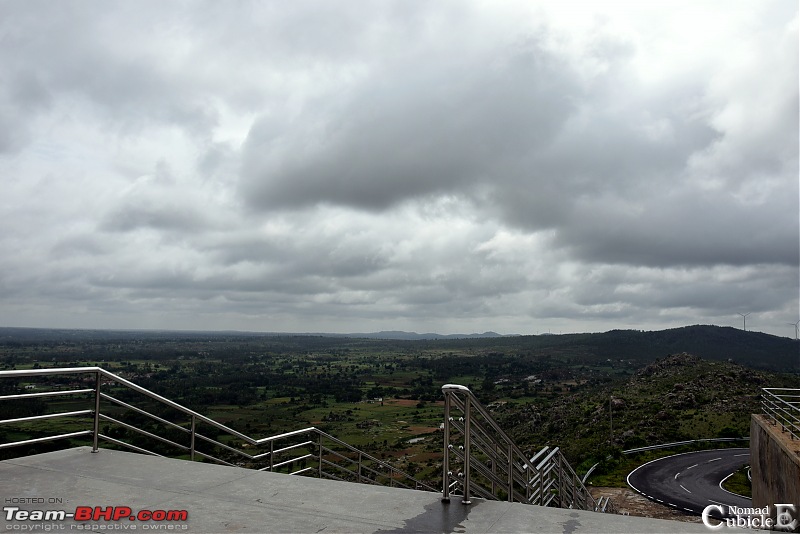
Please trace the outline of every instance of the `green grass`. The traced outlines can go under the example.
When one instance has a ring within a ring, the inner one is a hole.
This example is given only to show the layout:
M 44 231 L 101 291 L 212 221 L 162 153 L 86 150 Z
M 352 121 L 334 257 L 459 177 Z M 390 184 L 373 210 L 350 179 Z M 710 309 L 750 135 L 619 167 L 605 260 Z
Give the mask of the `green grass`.
M 647 444 L 748 433 L 750 407 L 756 404 L 757 384 L 783 385 L 777 377 L 727 363 L 685 358 L 668 362 L 662 359 L 650 369 L 643 368 L 646 359 L 619 362 L 628 356 L 619 352 L 594 354 L 585 347 L 513 348 L 524 339 L 460 342 L 464 347 L 442 342 L 411 343 L 307 338 L 270 339 L 258 341 L 149 343 L 125 346 L 125 355 L 114 354 L 120 347 L 99 346 L 81 362 L 81 346 L 60 350 L 42 346 L 39 355 L 26 348 L 0 347 L 0 356 L 20 368 L 59 365 L 69 362 L 101 366 L 256 439 L 313 425 L 376 456 L 391 458 L 406 465 L 410 462 L 426 476 L 438 478 L 442 439 L 438 428 L 443 416 L 440 387 L 447 382 L 469 386 L 485 406 L 498 400 L 506 403 L 490 409 L 498 421 L 523 450 L 538 450 L 542 445 L 560 446 L 580 474 L 611 453 L 612 461 L 604 461 L 591 481 L 596 485 L 624 486 L 628 472 L 647 460 L 677 451 L 660 451 L 632 457 L 619 455 L 620 450 Z M 336 402 L 344 388 L 316 388 L 339 383 L 366 396 L 372 387 L 385 388 L 385 404 L 365 402 Z M 94 407 L 88 395 L 84 399 L 48 398 L 47 411 L 69 411 Z M 67 432 L 76 424 L 69 418 L 31 424 L 26 429 L 51 433 Z M 150 401 L 105 385 L 105 391 L 151 411 Z M 614 433 L 610 433 L 608 408 L 611 395 L 625 402 L 613 411 Z M 153 412 L 184 426 L 189 423 L 185 414 Z M 122 409 L 103 400 L 103 413 L 117 418 Z M 536 386 L 524 381 L 529 374 L 542 378 Z M 558 342 L 558 338 L 526 340 L 531 343 Z M 221 395 L 240 388 L 250 395 Z M 105 352 L 119 361 L 102 360 Z M 407 443 L 418 436 L 426 439 L 415 443 Z M 237 440 L 219 435 L 225 443 Z M 201 431 L 214 431 L 201 424 Z M 399 404 L 394 397 L 405 397 Z
M 748 498 L 752 498 L 752 486 L 747 476 L 747 472 L 751 466 L 745 465 L 734 473 L 724 481 L 722 485 L 723 489 Z

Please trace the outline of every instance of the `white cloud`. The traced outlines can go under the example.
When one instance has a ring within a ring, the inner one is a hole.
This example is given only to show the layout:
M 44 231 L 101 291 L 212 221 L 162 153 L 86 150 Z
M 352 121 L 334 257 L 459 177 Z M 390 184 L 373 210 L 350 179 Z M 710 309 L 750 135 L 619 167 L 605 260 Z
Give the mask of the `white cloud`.
M 0 257 L 0 312 L 8 324 L 33 326 L 218 328 L 303 331 L 413 330 L 530 332 L 670 327 L 698 323 L 739 325 L 737 312 L 752 312 L 747 326 L 786 336 L 798 312 L 798 99 L 797 6 L 781 2 L 609 2 L 589 5 L 584 2 L 356 2 L 334 7 L 326 2 L 236 4 L 143 2 L 107 5 L 10 1 L 1 4 L 0 167 L 3 179 L 0 246 L 11 252 Z

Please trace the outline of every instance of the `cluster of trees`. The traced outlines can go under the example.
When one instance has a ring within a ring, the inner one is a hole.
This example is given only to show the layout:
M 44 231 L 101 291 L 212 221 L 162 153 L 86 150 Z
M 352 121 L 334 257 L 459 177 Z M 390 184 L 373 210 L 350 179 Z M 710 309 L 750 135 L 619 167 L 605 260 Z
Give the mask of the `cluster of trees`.
M 262 431 L 279 419 L 293 428 L 302 414 L 316 409 L 318 421 L 332 425 L 358 422 L 357 408 L 334 405 L 381 398 L 404 398 L 419 408 L 441 399 L 441 384 L 457 381 L 470 387 L 487 405 L 500 399 L 496 413 L 503 426 L 524 444 L 557 443 L 575 460 L 604 447 L 627 447 L 656 439 L 663 440 L 689 436 L 693 425 L 720 426 L 712 431 L 727 435 L 739 433 L 739 418 L 721 419 L 697 413 L 701 407 L 711 415 L 739 402 L 753 386 L 753 376 L 727 364 L 713 372 L 735 373 L 723 383 L 741 385 L 721 392 L 696 384 L 698 364 L 688 366 L 680 389 L 660 374 L 652 390 L 641 389 L 650 375 L 633 374 L 657 357 L 648 343 L 673 352 L 689 344 L 721 360 L 723 355 L 741 360 L 748 349 L 756 356 L 771 350 L 780 357 L 791 347 L 796 362 L 796 343 L 791 340 L 713 327 L 689 327 L 665 332 L 614 331 L 603 334 L 453 340 L 415 341 L 333 338 L 318 336 L 278 336 L 153 333 L 148 335 L 133 333 L 107 334 L 94 338 L 87 334 L 69 338 L 25 336 L 0 340 L 0 369 L 27 367 L 100 365 L 148 389 L 202 413 L 221 406 L 241 408 L 235 417 L 252 417 L 238 421 L 234 427 Z M 0 420 L 44 414 L 48 404 L 39 398 L 21 402 L 0 402 Z M 629 427 L 611 435 L 605 410 L 610 391 L 627 398 L 626 408 L 614 414 L 615 424 Z M 46 387 L 90 387 L 90 376 L 82 386 L 73 375 L 49 376 Z M 122 427 L 108 426 L 108 435 L 136 444 L 145 439 Z M 0 395 L 25 392 L 25 381 L 0 380 Z M 141 397 L 123 388 L 117 388 L 121 400 L 137 403 Z M 173 432 L 145 419 L 140 423 L 158 434 Z M 10 432 L 0 426 L 0 441 Z M 772 360 L 760 360 L 749 364 L 756 367 Z M 735 403 L 723 404 L 736 391 Z M 346 408 L 354 408 L 350 415 L 340 417 Z

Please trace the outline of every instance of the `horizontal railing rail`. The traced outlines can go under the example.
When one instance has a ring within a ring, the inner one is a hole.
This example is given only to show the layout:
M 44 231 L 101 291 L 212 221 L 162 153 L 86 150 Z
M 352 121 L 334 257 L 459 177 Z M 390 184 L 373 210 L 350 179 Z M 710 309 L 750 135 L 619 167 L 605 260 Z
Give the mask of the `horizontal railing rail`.
M 442 491 L 414 478 L 409 474 L 315 427 L 310 427 L 257 439 L 249 436 L 99 367 L 64 368 L 0 371 L 0 379 L 38 378 L 48 376 L 73 375 L 79 384 L 70 384 L 69 389 L 2 395 L 0 401 L 16 402 L 64 396 L 73 396 L 91 405 L 86 409 L 34 414 L 0 420 L 0 429 L 60 418 L 83 418 L 82 428 L 76 431 L 33 437 L 0 443 L 0 449 L 74 438 L 92 438 L 92 452 L 98 452 L 100 440 L 138 453 L 160 456 L 180 456 L 193 461 L 199 458 L 224 465 L 357 482 L 417 489 L 435 492 Z M 121 393 L 145 396 L 138 402 L 117 398 Z M 86 382 L 94 387 L 85 388 Z
M 653 450 L 674 448 L 693 444 L 712 443 L 721 443 L 737 441 L 749 441 L 750 437 L 738 437 L 736 438 L 705 438 L 658 444 L 634 448 L 621 451 L 621 453 L 626 455 Z
M 800 389 L 782 388 L 762 388 L 761 402 L 764 415 L 771 419 L 773 423 L 781 425 L 782 431 L 789 433 L 791 439 L 800 439 Z
M 97 452 L 101 441 L 139 453 L 160 456 L 178 456 L 194 461 L 198 459 L 228 465 L 289 474 L 441 492 L 446 501 L 451 494 L 461 494 L 463 503 L 469 503 L 471 495 L 492 499 L 601 511 L 613 511 L 613 505 L 608 499 L 595 501 L 558 448 L 544 447 L 532 456 L 526 455 L 503 430 L 467 387 L 449 384 L 444 386 L 445 402 L 443 469 L 442 488 L 436 488 L 385 462 L 315 427 L 305 428 L 256 439 L 100 367 L 73 367 L 6 371 L 0 371 L 0 379 L 16 380 L 28 378 L 60 377 L 58 381 L 47 384 L 49 391 L 3 391 L 0 402 L 40 402 L 58 397 L 73 399 L 66 409 L 53 413 L 26 413 L 0 421 L 0 428 L 28 426 L 31 436 L 0 443 L 0 449 L 76 438 L 91 439 L 93 452 Z M 51 420 L 74 421 L 73 427 L 59 426 L 59 432 L 43 437 L 38 424 Z M 463 415 L 457 418 L 450 416 L 457 411 Z M 18 429 L 11 435 L 20 436 L 23 432 Z M 79 403 L 89 404 L 79 409 Z
M 469 504 L 472 494 L 488 499 L 607 512 L 614 512 L 613 503 L 608 499 L 596 502 L 564 457 L 559 448 L 544 447 L 529 458 L 502 429 L 489 412 L 466 386 L 449 384 L 442 387 L 445 398 L 443 469 L 443 500 L 449 500 L 450 495 L 461 494 L 463 504 Z M 452 413 L 461 413 L 459 418 Z

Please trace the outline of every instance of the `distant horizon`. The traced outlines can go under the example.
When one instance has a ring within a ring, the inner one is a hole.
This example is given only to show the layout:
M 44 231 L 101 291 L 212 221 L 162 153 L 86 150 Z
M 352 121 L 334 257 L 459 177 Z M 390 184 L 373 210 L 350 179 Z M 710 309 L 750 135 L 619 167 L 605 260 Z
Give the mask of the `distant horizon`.
M 47 330 L 55 331 L 116 332 L 170 333 L 225 334 L 292 336 L 310 336 L 355 337 L 362 336 L 375 337 L 380 334 L 398 334 L 398 337 L 386 337 L 382 339 L 404 339 L 403 334 L 421 338 L 425 336 L 448 338 L 502 338 L 532 336 L 546 336 L 596 334 L 601 334 L 616 331 L 656 332 L 695 327 L 705 327 L 728 328 L 734 330 L 743 330 L 730 325 L 695 324 L 653 329 L 631 328 L 611 328 L 606 330 L 592 331 L 517 333 L 504 333 L 488 330 L 481 332 L 463 332 L 445 333 L 428 331 L 388 330 L 333 332 L 329 331 L 288 331 L 221 329 L 141 328 L 135 328 L 113 327 L 109 328 L 93 327 L 62 327 L 18 326 L 0 325 L 0 329 Z M 781 335 L 748 328 L 747 332 L 756 333 L 791 339 L 795 339 L 794 335 Z

